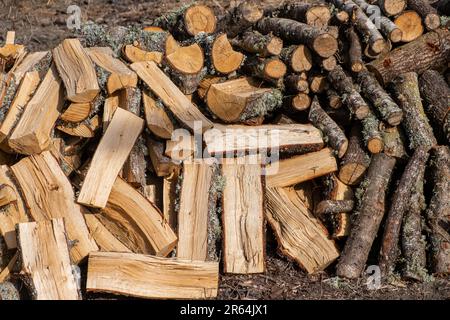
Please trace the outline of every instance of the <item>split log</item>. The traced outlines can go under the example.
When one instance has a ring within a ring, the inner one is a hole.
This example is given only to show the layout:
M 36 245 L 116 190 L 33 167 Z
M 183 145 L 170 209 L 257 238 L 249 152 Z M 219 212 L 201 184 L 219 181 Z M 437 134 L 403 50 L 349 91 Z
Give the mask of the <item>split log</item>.
M 331 18 L 331 12 L 330 8 L 326 3 L 318 2 L 289 2 L 276 11 L 279 17 L 289 18 L 295 20 L 303 22 L 314 27 L 321 28 L 327 27 Z
M 105 98 L 103 109 L 103 115 L 102 124 L 103 134 L 105 133 L 112 119 L 115 112 L 119 106 L 119 96 L 117 93 Z
M 122 49 L 122 54 L 125 59 L 129 62 L 131 63 L 140 62 L 152 61 L 158 64 L 162 64 L 164 55 L 162 52 L 154 51 L 146 51 L 139 48 L 133 45 L 125 45 Z
M 95 136 L 95 132 L 100 128 L 100 119 L 98 115 L 94 115 L 91 119 L 87 119 L 81 123 L 71 124 L 64 124 L 64 123 L 56 125 L 56 129 L 65 133 L 72 136 L 86 138 L 91 138 Z
M 39 153 L 46 149 L 50 143 L 50 132 L 60 114 L 60 110 L 62 106 L 62 94 L 61 81 L 54 66 L 52 66 L 48 71 L 34 95 L 28 103 L 21 117 L 11 135 L 9 139 L 9 146 L 16 152 L 24 154 L 30 154 Z
M 238 122 L 242 122 L 249 119 L 262 116 L 263 117 L 280 106 L 282 102 L 282 95 L 279 90 L 270 88 L 261 88 L 255 85 L 253 80 L 246 77 L 210 85 L 206 98 L 207 104 L 212 113 L 222 120 L 228 123 Z
M 440 17 L 437 11 L 428 1 L 424 0 L 408 0 L 408 7 L 413 10 L 420 14 L 423 20 L 425 25 L 428 30 L 432 30 L 436 29 L 440 27 Z
M 137 86 L 137 75 L 126 66 L 121 60 L 114 58 L 114 54 L 111 48 L 107 47 L 95 47 L 87 49 L 89 56 L 96 65 L 105 70 L 109 73 L 106 86 L 109 94 L 111 94 L 121 89 L 128 88 L 133 88 Z
M 403 159 L 407 158 L 407 154 L 405 146 L 405 139 L 403 131 L 400 126 L 396 126 L 392 127 L 388 126 L 382 131 L 382 137 L 384 146 L 383 151 L 386 154 L 392 157 L 399 159 Z
M 17 247 L 15 226 L 19 223 L 23 223 L 29 221 L 26 211 L 25 205 L 21 195 L 14 182 L 13 181 L 13 177 L 11 171 L 8 166 L 2 165 L 0 168 L 0 184 L 2 187 L 0 190 L 0 200 L 1 204 L 0 213 L 0 231 L 6 245 L 9 250 L 14 249 Z
M 164 155 L 165 144 L 161 142 L 151 138 L 147 135 L 147 146 L 149 154 L 150 159 L 152 163 L 154 171 L 158 177 L 168 176 L 174 171 L 176 170 L 179 165 L 178 161 L 170 159 L 170 158 Z
M 308 152 L 320 150 L 323 146 L 323 142 L 320 131 L 311 125 L 293 124 L 288 125 L 269 125 L 251 126 L 236 125 L 218 126 L 205 132 L 203 137 L 210 155 L 231 154 L 242 152 L 254 152 L 260 150 L 274 150 L 298 152 Z
M 402 35 L 401 42 L 410 42 L 417 39 L 424 33 L 424 29 L 420 15 L 416 11 L 408 10 L 403 12 L 396 17 L 394 21 L 395 25 L 402 31 Z
M 170 139 L 174 130 L 175 130 L 174 125 L 165 111 L 162 102 L 159 100 L 154 99 L 152 95 L 148 92 L 143 92 L 143 103 L 146 122 L 148 129 L 155 135 L 163 139 Z
M 293 20 L 282 18 L 263 18 L 256 24 L 258 31 L 264 34 L 272 33 L 280 37 L 284 40 L 296 44 L 304 43 L 317 54 L 322 57 L 327 58 L 335 54 L 338 48 L 337 40 L 331 35 L 315 27 Z
M 110 191 L 119 172 L 127 158 L 135 142 L 142 130 L 143 126 L 143 120 L 132 113 L 119 108 L 115 112 L 111 122 L 101 140 L 96 150 L 80 191 L 77 201 L 82 204 L 93 207 L 104 208 L 108 199 Z M 104 170 L 106 163 L 108 166 L 108 170 Z
M 347 213 L 352 211 L 354 206 L 354 201 L 352 200 L 322 200 L 315 208 L 315 215 L 318 217 L 331 214 L 335 214 L 343 212 L 343 213 Z
M 244 70 L 250 75 L 267 81 L 271 83 L 278 84 L 287 72 L 287 67 L 282 61 L 277 58 L 268 58 L 264 59 L 257 57 L 253 57 L 247 59 L 244 66 Z
M 8 263 L 0 273 L 0 284 L 5 284 L 5 280 L 8 279 L 14 270 L 16 266 L 17 260 L 18 262 L 19 254 L 17 250 L 16 252 L 13 257 L 12 257 Z M 4 299 L 1 293 L 0 294 L 1 298 Z M 2 291 L 0 288 L 0 292 Z
M 198 97 L 202 99 L 205 99 L 210 88 L 212 84 L 220 83 L 226 80 L 226 78 L 220 76 L 206 75 L 202 80 L 199 85 L 197 92 Z
M 385 212 L 385 199 L 390 179 L 396 160 L 384 154 L 380 153 L 373 156 L 365 181 L 360 186 L 362 193 L 354 222 L 351 229 L 344 248 L 336 268 L 337 276 L 354 279 L 359 277 L 363 271 L 371 248 L 379 228 L 380 224 Z
M 196 128 L 196 121 L 197 123 L 198 129 L 205 130 L 212 127 L 212 123 L 205 117 L 173 83 L 158 67 L 154 62 L 142 62 L 132 64 L 131 67 L 138 75 L 149 87 L 154 94 L 159 97 L 167 108 L 183 123 L 188 127 L 193 130 Z
M 19 244 L 23 270 L 32 294 L 33 299 L 38 300 L 77 300 L 81 299 L 75 276 L 72 270 L 63 218 L 46 221 L 23 223 L 18 224 L 18 244 Z
M 405 45 L 397 48 L 380 58 L 372 62 L 367 65 L 368 69 L 375 74 L 382 84 L 386 84 L 390 82 L 399 75 L 408 72 L 416 72 L 420 74 L 429 69 L 436 69 L 446 64 L 450 53 L 450 30 L 439 29 L 434 31 L 429 32 L 416 40 Z
M 177 214 L 176 209 L 177 195 L 176 195 L 179 176 L 179 172 L 175 170 L 172 174 L 163 178 L 163 215 L 164 219 L 170 226 L 173 230 L 177 230 Z
M 280 59 L 294 72 L 302 72 L 309 71 L 312 67 L 313 63 L 312 59 L 312 55 L 310 51 L 307 46 L 299 44 L 301 45 L 293 45 L 283 48 L 280 54 Z
M 60 119 L 66 122 L 70 122 L 77 123 L 82 121 L 88 118 L 91 113 L 91 109 L 92 105 L 91 103 L 71 103 L 67 109 L 61 114 Z
M 380 130 L 380 126 L 381 126 L 380 122 L 376 116 L 370 111 L 368 116 L 362 120 L 363 131 L 362 132 L 364 142 L 367 148 L 372 154 L 376 154 L 382 152 L 384 148 L 383 136 Z
M 222 175 L 225 180 L 225 186 L 223 192 L 223 210 L 222 217 L 224 228 L 224 233 L 223 237 L 224 245 L 224 272 L 240 274 L 261 273 L 265 271 L 265 246 L 263 193 L 262 172 L 261 164 L 257 161 L 256 157 L 225 159 L 222 165 Z
M 372 102 L 372 104 L 375 108 L 383 121 L 387 122 L 389 125 L 394 126 L 398 125 L 402 120 L 403 116 L 403 112 L 399 107 L 394 101 L 389 94 L 386 93 L 372 73 L 366 70 L 362 70 L 358 75 L 358 81 L 360 85 L 362 91 L 365 97 Z
M 281 52 L 283 48 L 283 40 L 277 37 L 272 34 L 263 35 L 257 31 L 247 31 L 239 38 L 233 39 L 230 43 L 234 46 L 249 53 L 257 54 L 262 57 L 274 56 L 278 56 Z
M 174 135 L 171 140 L 167 140 L 165 150 L 164 155 L 176 161 L 181 161 L 189 159 L 196 153 L 196 145 L 195 141 L 194 136 L 189 134 L 185 133 L 180 135 Z
M 266 217 L 274 232 L 279 244 L 279 250 L 285 255 L 293 260 L 309 273 L 312 273 L 323 270 L 337 259 L 339 253 L 335 246 L 334 241 L 329 240 L 325 227 L 316 219 L 299 198 L 294 189 L 268 187 L 266 190 L 266 198 L 267 204 Z
M 404 113 L 404 119 L 402 123 L 408 137 L 410 149 L 414 150 L 420 146 L 424 146 L 430 148 L 436 145 L 437 143 L 435 136 L 426 116 L 423 108 L 422 101 L 419 90 L 418 77 L 416 73 L 412 72 L 408 72 L 401 75 L 394 80 L 395 89 L 400 106 Z
M 75 196 L 71 184 L 60 167 L 57 161 L 48 150 L 38 155 L 34 155 L 23 159 L 11 167 L 11 169 L 24 197 L 24 200 L 32 220 L 39 222 L 56 218 L 64 218 L 66 227 L 68 240 L 72 242 L 70 249 L 70 254 L 74 263 L 78 263 L 84 259 L 90 252 L 98 250 L 96 243 L 90 236 L 83 217 L 83 208 L 74 202 Z
M 143 298 L 162 299 L 206 299 L 216 297 L 218 292 L 219 272 L 219 266 L 217 262 L 190 261 L 177 259 L 167 259 L 139 254 L 127 253 L 98 252 L 90 254 L 88 264 L 88 275 L 86 287 L 87 292 L 106 292 Z
M 363 177 L 370 163 L 370 159 L 364 149 L 362 141 L 361 131 L 361 127 L 356 125 L 352 127 L 349 138 L 349 142 L 347 151 L 344 156 L 340 164 L 339 173 L 339 179 L 343 182 L 348 185 L 355 185 L 359 183 Z
M 391 200 L 391 205 L 386 219 L 381 248 L 379 256 L 379 265 L 381 270 L 382 276 L 386 278 L 393 273 L 399 254 L 399 240 L 401 224 L 410 201 L 411 193 L 414 183 L 417 179 L 421 167 L 424 167 L 429 155 L 428 154 L 426 147 L 418 147 L 415 151 L 405 168 L 401 178 Z
M 174 232 L 163 218 L 161 212 L 139 192 L 119 177 L 116 178 L 105 208 L 100 211 L 96 216 L 111 233 L 130 250 L 136 253 L 149 254 L 159 256 L 167 256 L 173 249 L 177 242 L 177 238 Z
M 212 183 L 213 173 L 213 166 L 204 161 L 199 162 L 184 162 L 183 166 L 181 186 L 179 199 L 178 224 L 178 244 L 176 254 L 177 257 L 182 259 L 206 261 L 208 257 L 208 225 L 209 215 L 211 208 L 214 204 L 210 203 L 210 191 Z
M 266 172 L 270 173 L 266 177 L 266 185 L 269 187 L 287 187 L 306 181 L 337 171 L 337 165 L 336 160 L 331 149 L 325 148 L 320 151 L 305 154 L 274 162 L 266 166 Z
M 67 92 L 67 98 L 71 101 L 80 103 L 87 102 L 92 102 L 99 92 L 100 91 L 94 66 L 86 50 L 81 45 L 80 41 L 77 39 L 66 39 L 58 46 L 53 51 L 53 58 Z
M 431 269 L 434 274 L 441 275 L 445 275 L 450 273 L 450 233 L 448 229 L 449 219 L 450 214 L 449 209 L 450 197 L 450 149 L 446 146 L 440 146 L 435 148 L 432 159 L 433 159 L 432 174 L 434 184 L 433 189 L 433 194 L 426 212 L 427 224 L 430 230 L 429 235 L 431 247 L 430 253 Z
M 406 8 L 407 2 L 406 0 L 377 0 L 376 2 L 386 16 L 395 16 L 399 14 Z
M 425 100 L 425 110 L 430 119 L 435 126 L 437 135 L 439 135 L 445 141 L 450 142 L 450 107 L 449 103 L 450 99 L 450 90 L 443 76 L 434 70 L 426 70 L 419 79 L 421 97 Z
M 354 196 L 353 189 L 349 186 L 340 181 L 333 173 L 327 177 L 326 181 L 327 191 L 326 189 L 327 197 L 331 200 L 352 200 L 353 202 Z M 350 213 L 340 212 L 335 214 L 333 218 L 334 224 L 334 229 L 333 238 L 339 239 L 348 236 L 351 228 Z
M 367 104 L 355 88 L 353 83 L 351 77 L 347 76 L 341 66 L 337 66 L 335 69 L 328 73 L 328 79 L 331 85 L 337 90 L 340 95 L 345 95 L 344 103 L 348 106 L 349 110 L 354 114 L 357 119 L 363 119 L 368 116 L 369 108 Z
M 349 15 L 346 11 L 342 10 L 335 10 L 334 14 L 332 17 L 333 20 L 332 21 L 338 24 L 347 24 L 350 19 Z
M 310 109 L 308 118 L 315 127 L 319 128 L 326 137 L 328 145 L 336 151 L 339 158 L 342 158 L 346 152 L 348 147 L 348 141 L 345 134 L 339 126 L 330 117 L 322 108 L 318 100 L 317 95 L 313 99 Z
M 264 16 L 264 11 L 259 2 L 252 0 L 241 1 L 241 3 L 233 9 L 228 11 L 220 20 L 218 30 L 226 33 L 231 38 L 235 37 L 244 30 L 248 29 L 258 22 Z

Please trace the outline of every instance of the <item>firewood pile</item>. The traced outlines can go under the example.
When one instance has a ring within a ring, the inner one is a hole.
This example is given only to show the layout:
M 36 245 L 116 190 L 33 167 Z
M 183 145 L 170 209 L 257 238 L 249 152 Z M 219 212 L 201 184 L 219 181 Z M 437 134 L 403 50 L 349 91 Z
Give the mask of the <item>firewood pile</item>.
M 25 46 L 17 44 L 11 31 L 0 51 L 0 249 L 0 292 L 11 292 L 10 279 L 22 279 L 33 299 L 80 299 L 89 291 L 148 298 L 201 299 L 217 297 L 220 274 L 252 274 L 265 272 L 266 233 L 274 233 L 280 253 L 310 274 L 327 269 L 330 274 L 352 279 L 363 276 L 370 255 L 376 256 L 383 281 L 404 280 L 424 281 L 450 272 L 450 143 L 449 82 L 450 33 L 448 29 L 449 2 L 420 0 L 336 0 L 324 2 L 298 1 L 264 9 L 254 1 L 247 1 L 220 15 L 205 4 L 192 4 L 155 20 L 154 25 L 143 28 L 84 24 L 76 38 L 66 39 L 55 48 L 44 52 L 28 52 Z M 85 291 L 80 290 L 81 277 L 86 279 Z

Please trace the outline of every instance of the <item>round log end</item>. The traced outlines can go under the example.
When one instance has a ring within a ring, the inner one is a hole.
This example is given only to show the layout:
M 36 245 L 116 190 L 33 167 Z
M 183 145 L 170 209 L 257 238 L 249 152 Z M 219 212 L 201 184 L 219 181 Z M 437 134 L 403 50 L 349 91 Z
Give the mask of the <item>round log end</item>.
M 233 49 L 228 39 L 226 34 L 220 34 L 215 40 L 212 47 L 212 62 L 216 70 L 220 73 L 224 74 L 228 74 L 237 70 L 241 65 L 244 59 L 244 55 L 241 53 L 234 50 Z
M 401 29 L 399 27 L 398 29 L 394 29 L 389 35 L 389 39 L 394 43 L 396 43 L 402 41 L 403 33 Z
M 307 11 L 306 16 L 306 23 L 309 25 L 316 27 L 322 28 L 328 25 L 329 22 L 331 18 L 331 12 L 328 6 L 324 5 L 318 5 L 312 7 Z
M 347 23 L 349 20 L 349 14 L 345 11 L 340 11 L 336 13 L 335 16 L 338 21 L 342 23 Z
M 186 31 L 191 35 L 194 36 L 202 32 L 209 33 L 213 33 L 216 29 L 216 17 L 212 9 L 207 6 L 203 5 L 194 5 L 190 7 L 185 11 L 184 19 Z
M 291 57 L 291 67 L 293 71 L 298 72 L 309 71 L 312 67 L 312 56 L 310 51 L 306 46 L 302 45 L 298 45 L 294 50 Z
M 253 24 L 260 20 L 264 15 L 264 10 L 260 7 L 256 1 L 245 1 L 240 5 L 239 10 L 243 18 L 248 22 Z
M 281 61 L 277 59 L 272 59 L 274 60 L 268 61 L 265 65 L 264 72 L 267 77 L 274 79 L 279 79 L 283 77 L 286 73 L 287 72 L 287 68 L 285 64 Z
M 406 5 L 406 0 L 385 0 L 384 3 L 384 9 L 385 13 L 389 16 L 394 16 L 400 13 L 405 9 Z
M 384 146 L 384 144 L 382 140 L 377 138 L 373 138 L 368 141 L 367 146 L 368 150 L 373 154 L 375 154 L 379 153 L 383 150 Z
M 365 118 L 369 115 L 370 111 L 369 107 L 366 105 L 360 105 L 355 111 L 355 117 L 359 120 L 361 120 Z
M 337 61 L 335 57 L 333 56 L 330 57 L 322 60 L 322 68 L 327 71 L 332 71 L 337 65 Z
M 426 17 L 425 16 L 424 23 L 425 25 L 428 30 L 434 30 L 440 27 L 440 18 L 438 14 L 429 13 Z
M 166 58 L 172 68 L 183 74 L 196 74 L 201 71 L 204 65 L 204 57 L 202 48 L 198 44 L 194 44 L 186 47 L 180 47 L 170 54 L 166 56 Z
M 310 107 L 311 103 L 311 99 L 308 94 L 302 93 L 298 93 L 292 100 L 292 108 L 298 111 L 302 111 L 306 110 Z
M 403 112 L 401 111 L 397 111 L 399 112 L 392 112 L 387 120 L 388 124 L 392 126 L 396 126 L 400 124 L 403 118 Z
M 273 36 L 267 45 L 266 49 L 268 54 L 276 56 L 280 54 L 283 48 L 283 41 L 281 38 Z
M 320 35 L 315 38 L 312 46 L 315 52 L 320 56 L 324 58 L 326 58 L 330 57 L 335 54 L 338 48 L 338 43 L 336 39 L 331 35 L 327 33 L 325 33 Z
M 384 49 L 386 45 L 386 43 L 384 39 L 378 39 L 374 41 L 373 41 L 370 45 L 371 50 L 375 53 L 381 53 Z
M 422 24 L 422 20 L 419 14 L 414 11 L 406 11 L 397 16 L 394 22 L 397 26 L 402 32 L 402 42 L 410 42 L 416 39 L 422 35 L 424 31 L 423 25 Z
M 364 66 L 362 62 L 357 61 L 352 63 L 351 68 L 352 72 L 353 72 L 357 73 L 362 71 Z

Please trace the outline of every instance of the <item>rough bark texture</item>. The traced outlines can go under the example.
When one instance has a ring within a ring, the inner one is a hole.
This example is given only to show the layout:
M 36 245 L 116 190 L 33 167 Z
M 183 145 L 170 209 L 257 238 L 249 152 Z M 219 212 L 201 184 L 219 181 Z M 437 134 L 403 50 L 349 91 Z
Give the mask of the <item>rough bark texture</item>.
M 349 145 L 347 151 L 340 164 L 339 179 L 343 182 L 348 185 L 354 185 L 359 183 L 363 177 L 366 171 L 370 164 L 370 159 L 363 147 L 362 139 L 361 134 L 361 126 L 354 126 L 351 130 L 349 140 Z
M 403 159 L 407 158 L 407 155 L 405 145 L 405 136 L 401 126 L 397 126 L 391 127 L 388 126 L 383 130 L 382 135 L 384 147 L 384 153 L 392 157 L 399 159 Z
M 298 74 L 291 73 L 285 77 L 284 82 L 287 92 L 292 93 L 296 93 L 300 92 L 305 93 L 309 93 L 309 84 L 307 80 L 302 77 L 302 75 Z
M 282 61 L 277 58 L 269 58 L 263 59 L 255 56 L 246 60 L 244 68 L 247 72 L 253 76 L 267 81 L 271 83 L 277 84 L 281 84 L 280 82 L 285 74 L 287 70 L 286 65 Z
M 354 30 L 353 27 L 352 27 L 347 30 L 347 37 L 349 44 L 349 51 L 348 53 L 349 57 L 349 61 L 350 67 L 353 72 L 361 72 L 364 66 L 364 63 L 362 59 L 362 49 L 360 41 L 358 36 Z
M 235 46 L 247 52 L 257 54 L 264 57 L 275 55 L 279 55 L 283 46 L 283 40 L 271 34 L 264 35 L 256 31 L 247 31 L 238 39 L 231 40 L 231 43 Z
M 429 148 L 436 146 L 437 142 L 432 129 L 425 114 L 422 104 L 418 83 L 418 78 L 417 74 L 413 72 L 409 72 L 401 75 L 394 81 L 397 98 L 398 102 L 404 113 L 404 119 L 402 124 L 405 129 L 409 142 L 409 147 L 413 150 L 421 146 L 425 146 Z
M 417 179 L 421 167 L 424 166 L 428 158 L 428 154 L 425 147 L 421 147 L 416 150 L 405 168 L 398 185 L 391 200 L 391 206 L 388 213 L 383 235 L 382 240 L 382 245 L 379 257 L 379 264 L 383 277 L 387 277 L 393 273 L 399 254 L 399 241 L 400 229 L 403 218 L 409 204 L 412 188 Z
M 368 257 L 370 249 L 378 231 L 381 221 L 385 212 L 385 197 L 390 179 L 396 160 L 384 154 L 378 154 L 373 157 L 366 179 L 360 186 L 360 195 L 358 212 L 354 213 L 355 218 L 352 228 L 337 266 L 337 275 L 342 277 L 351 278 L 357 278 L 361 275 Z
M 429 118 L 433 124 L 437 134 L 445 141 L 450 144 L 450 127 L 449 123 L 450 113 L 450 107 L 449 103 L 450 99 L 450 90 L 445 80 L 441 74 L 434 70 L 427 70 L 422 75 L 419 80 L 420 93 L 425 102 L 425 111 Z
M 399 75 L 408 72 L 416 72 L 420 74 L 429 69 L 438 69 L 446 64 L 450 56 L 450 30 L 438 29 L 430 32 L 407 44 L 397 48 L 385 55 L 367 65 L 370 71 L 374 72 L 378 79 L 385 84 L 389 83 Z
M 316 216 L 321 216 L 327 214 L 334 214 L 344 212 L 344 213 L 353 211 L 354 205 L 354 201 L 352 200 L 324 200 L 317 204 L 315 208 L 315 212 Z
M 434 184 L 433 193 L 429 206 L 426 212 L 428 229 L 430 229 L 429 236 L 431 243 L 430 258 L 431 262 L 432 272 L 436 274 L 450 274 L 450 233 L 448 228 L 450 221 L 450 150 L 448 146 L 439 146 L 434 151 L 433 158 L 433 180 Z
M 309 25 L 316 27 L 323 28 L 327 26 L 331 18 L 331 12 L 329 7 L 325 3 L 315 2 L 317 3 L 305 2 L 288 2 L 278 10 L 278 16 L 288 18 L 306 23 Z
M 309 113 L 309 119 L 315 126 L 321 130 L 328 140 L 328 144 L 337 152 L 339 158 L 343 157 L 347 150 L 348 145 L 348 141 L 344 133 L 340 127 L 330 117 L 322 108 L 319 103 L 317 96 L 315 96 L 312 101 Z
M 380 153 L 383 149 L 384 146 L 382 134 L 380 130 L 380 122 L 376 116 L 370 111 L 368 116 L 364 119 L 362 121 L 363 130 L 362 133 L 366 147 L 373 154 Z
M 370 100 L 377 111 L 382 120 L 393 126 L 400 124 L 403 116 L 403 112 L 394 101 L 389 94 L 387 94 L 378 82 L 376 78 L 367 70 L 363 70 L 358 74 L 358 78 L 361 89 L 365 97 Z
M 242 1 L 240 5 L 234 8 L 234 10 L 228 11 L 226 15 L 220 19 L 218 29 L 222 31 L 222 32 L 226 32 L 229 37 L 232 38 L 252 26 L 260 20 L 263 16 L 264 12 L 260 5 L 257 1 L 252 0 L 248 1 Z

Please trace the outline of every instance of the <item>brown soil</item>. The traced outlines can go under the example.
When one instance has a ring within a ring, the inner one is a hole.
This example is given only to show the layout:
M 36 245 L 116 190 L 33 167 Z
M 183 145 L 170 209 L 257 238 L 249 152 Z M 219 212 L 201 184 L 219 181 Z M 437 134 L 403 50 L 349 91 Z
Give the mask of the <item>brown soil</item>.
M 291 262 L 276 253 L 273 242 L 270 242 L 267 254 L 267 273 L 260 275 L 249 276 L 221 275 L 219 299 L 226 299 L 450 299 L 450 279 L 436 279 L 423 283 L 415 283 L 399 282 L 395 285 L 382 286 L 379 290 L 368 290 L 365 278 L 357 281 L 348 281 L 334 277 L 334 266 L 330 267 L 328 272 L 324 272 L 313 275 L 308 275 Z M 137 24 L 142 25 L 151 25 L 153 19 L 191 1 L 173 1 L 151 0 L 147 1 L 129 0 L 87 0 L 81 1 L 71 0 L 0 0 L 0 44 L 3 40 L 7 30 L 15 30 L 18 43 L 25 44 L 29 50 L 47 50 L 54 47 L 63 39 L 74 34 L 66 27 L 67 7 L 72 4 L 77 4 L 81 9 L 83 21 L 90 20 L 100 24 L 121 25 Z M 230 5 L 230 0 L 208 1 L 217 11 Z M 277 0 L 266 0 L 265 3 L 273 3 Z

